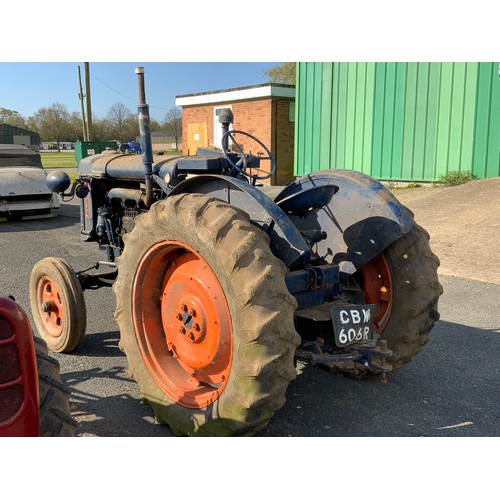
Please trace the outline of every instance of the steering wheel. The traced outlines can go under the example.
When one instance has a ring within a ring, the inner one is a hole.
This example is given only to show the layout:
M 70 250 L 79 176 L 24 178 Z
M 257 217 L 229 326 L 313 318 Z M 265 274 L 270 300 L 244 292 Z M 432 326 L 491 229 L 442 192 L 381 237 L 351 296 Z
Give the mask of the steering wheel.
M 232 142 L 240 154 L 240 159 L 235 164 L 228 155 L 228 151 L 224 150 L 223 151 L 225 158 L 234 170 L 248 178 L 254 181 L 268 179 L 275 173 L 276 169 L 275 159 L 267 147 L 258 139 L 254 136 L 246 132 L 237 130 L 229 130 L 223 135 L 222 144 L 224 144 L 225 138 L 231 139 Z M 253 168 L 248 165 L 250 157 L 256 155 L 245 154 L 240 146 L 237 142 L 234 137 L 235 134 L 239 134 L 247 136 L 261 146 L 268 156 L 259 156 L 260 160 L 271 160 L 271 168 L 269 172 L 267 172 L 260 168 Z M 247 173 L 247 166 L 250 171 L 254 170 L 264 172 L 262 175 Z

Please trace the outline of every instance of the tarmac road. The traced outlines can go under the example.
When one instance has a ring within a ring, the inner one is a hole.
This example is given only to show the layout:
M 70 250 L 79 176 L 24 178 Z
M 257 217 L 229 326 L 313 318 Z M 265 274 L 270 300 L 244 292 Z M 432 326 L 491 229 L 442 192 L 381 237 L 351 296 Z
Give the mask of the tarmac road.
M 389 375 L 387 384 L 382 384 L 378 379 L 358 381 L 331 374 L 319 368 L 299 366 L 301 374 L 289 385 L 286 404 L 258 436 L 451 436 L 500 436 L 500 407 L 499 398 L 500 372 L 498 358 L 500 351 L 500 322 L 497 310 L 500 303 L 500 286 L 451 276 L 441 276 L 444 292 L 440 302 L 441 319 L 432 330 L 430 342 L 410 364 Z M 110 288 L 84 292 L 88 315 L 87 333 L 81 347 L 73 354 L 54 354 L 61 364 L 62 378 L 72 389 L 73 416 L 80 422 L 80 436 L 173 436 L 168 428 L 155 424 L 149 406 L 140 402 L 137 384 L 128 378 L 126 357 L 118 348 L 119 333 L 113 319 L 114 297 Z M 38 260 L 47 256 L 57 256 L 65 259 L 79 271 L 104 258 L 95 243 L 81 243 L 79 233 L 79 207 L 73 203 L 63 204 L 56 218 L 0 224 L 0 293 L 13 295 L 31 318 L 28 287 L 31 269 Z

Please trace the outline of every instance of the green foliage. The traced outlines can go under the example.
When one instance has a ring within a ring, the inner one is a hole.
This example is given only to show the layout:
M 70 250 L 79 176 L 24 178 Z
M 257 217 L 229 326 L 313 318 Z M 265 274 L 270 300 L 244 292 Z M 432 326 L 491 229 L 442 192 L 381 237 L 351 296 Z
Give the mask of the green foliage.
M 473 180 L 477 180 L 477 176 L 473 175 L 470 171 L 451 171 L 446 174 L 439 176 L 437 183 L 444 186 L 455 186 L 459 185 L 464 184 Z
M 406 184 L 399 183 L 391 180 L 386 182 L 386 186 L 391 190 L 408 189 L 410 189 L 422 187 L 422 185 L 415 182 L 410 182 Z
M 272 83 L 278 83 L 294 85 L 296 84 L 296 62 L 286 62 L 279 65 L 273 66 L 264 72 L 264 75 L 268 77 Z
M 4 108 L 0 108 L 0 123 L 5 123 L 14 126 L 22 128 L 26 128 L 26 122 L 24 118 L 15 110 Z
M 72 172 L 68 173 L 70 180 L 71 183 L 73 183 L 76 179 L 78 176 L 78 172 Z

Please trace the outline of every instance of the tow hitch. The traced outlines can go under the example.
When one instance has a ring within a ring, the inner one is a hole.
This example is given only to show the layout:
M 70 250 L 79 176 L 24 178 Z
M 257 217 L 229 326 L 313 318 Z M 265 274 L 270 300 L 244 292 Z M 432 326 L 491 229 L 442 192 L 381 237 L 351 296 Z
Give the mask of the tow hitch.
M 297 349 L 295 355 L 297 359 L 301 359 L 313 365 L 326 365 L 334 371 L 335 367 L 346 369 L 348 364 L 352 364 L 352 371 L 355 371 L 355 364 L 362 365 L 367 368 L 373 373 L 381 374 L 381 380 L 384 384 L 387 381 L 386 374 L 392 370 L 392 365 L 386 361 L 394 353 L 387 348 L 387 341 L 383 340 L 376 336 L 376 338 L 358 345 L 352 345 L 345 348 L 340 352 L 336 352 L 329 346 L 325 346 L 321 338 L 315 341 L 303 342 Z

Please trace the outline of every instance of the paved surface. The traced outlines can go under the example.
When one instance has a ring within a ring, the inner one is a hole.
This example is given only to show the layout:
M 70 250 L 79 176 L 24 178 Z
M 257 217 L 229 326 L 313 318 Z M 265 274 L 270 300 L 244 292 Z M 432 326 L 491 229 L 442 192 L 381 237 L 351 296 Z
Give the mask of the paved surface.
M 400 189 L 392 192 L 414 212 L 416 221 L 426 229 L 431 235 L 430 243 L 433 250 L 440 258 L 441 264 L 439 272 L 443 275 L 461 277 L 500 285 L 500 178 L 473 181 L 460 186 L 449 188 L 439 188 L 425 187 L 414 189 Z
M 290 385 L 285 404 L 259 436 L 500 436 L 499 380 L 500 323 L 497 311 L 500 303 L 500 285 L 453 276 L 441 275 L 444 293 L 440 302 L 441 318 L 433 330 L 429 344 L 410 364 L 390 375 L 387 385 L 376 380 L 356 381 L 315 368 L 300 366 L 300 375 Z M 118 348 L 119 333 L 113 320 L 114 298 L 110 289 L 84 292 L 88 314 L 87 334 L 80 349 L 73 354 L 55 355 L 61 363 L 63 380 L 73 389 L 73 413 L 79 422 L 81 436 L 172 436 L 168 428 L 154 424 L 150 407 L 140 402 L 136 383 L 128 379 L 126 358 Z M 34 263 L 46 256 L 60 256 L 80 270 L 103 257 L 94 243 L 81 243 L 79 235 L 79 207 L 72 203 L 62 205 L 59 215 L 53 219 L 0 224 L 0 253 L 3 262 L 0 271 L 0 292 L 13 294 L 30 316 L 28 290 L 29 276 Z M 418 220 L 423 217 L 422 212 L 415 211 Z

